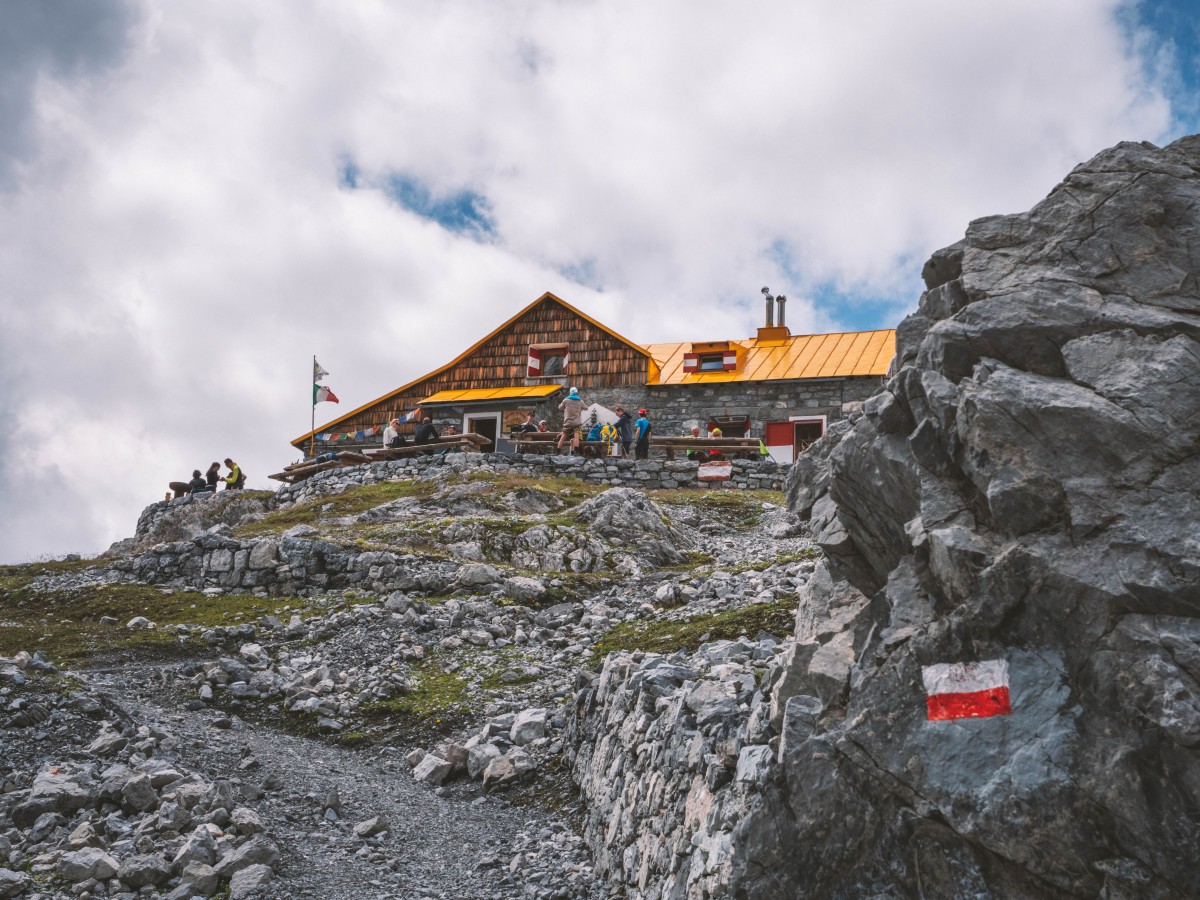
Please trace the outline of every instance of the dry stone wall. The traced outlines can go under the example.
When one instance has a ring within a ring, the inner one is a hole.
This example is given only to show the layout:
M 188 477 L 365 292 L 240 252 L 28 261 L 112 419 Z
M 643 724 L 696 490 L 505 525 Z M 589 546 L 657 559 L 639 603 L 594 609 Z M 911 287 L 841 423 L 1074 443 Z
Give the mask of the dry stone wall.
M 592 848 L 595 868 L 613 884 L 623 886 L 630 898 L 727 898 L 735 827 L 745 815 L 750 799 L 772 767 L 775 751 L 768 743 L 769 704 L 758 684 L 783 646 L 772 637 L 718 642 L 704 645 L 693 655 L 613 654 L 598 676 L 581 675 L 566 741 L 576 781 L 588 804 L 585 835 Z
M 733 460 L 731 478 L 728 482 L 702 483 L 698 480 L 698 463 L 682 459 L 671 461 L 657 459 L 639 460 L 619 458 L 597 459 L 551 455 L 455 453 L 442 456 L 415 457 L 322 472 L 295 485 L 285 485 L 279 489 L 278 503 L 285 504 L 359 485 L 391 480 L 430 477 L 446 470 L 461 472 L 480 471 L 515 474 L 534 478 L 552 476 L 573 477 L 592 484 L 632 487 L 641 490 L 698 487 L 783 490 L 788 467 L 769 460 Z

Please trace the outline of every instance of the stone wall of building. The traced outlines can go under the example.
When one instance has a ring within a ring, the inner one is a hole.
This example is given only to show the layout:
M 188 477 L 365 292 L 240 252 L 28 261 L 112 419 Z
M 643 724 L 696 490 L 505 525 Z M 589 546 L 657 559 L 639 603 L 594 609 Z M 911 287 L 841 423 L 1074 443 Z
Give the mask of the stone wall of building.
M 704 428 L 712 415 L 749 417 L 751 435 L 764 436 L 766 422 L 785 420 L 792 416 L 825 416 L 830 423 L 841 418 L 843 404 L 865 400 L 881 387 L 883 379 L 871 375 L 840 378 L 760 382 L 734 382 L 691 385 L 641 386 L 610 388 L 580 391 L 584 399 L 611 408 L 620 405 L 635 418 L 640 407 L 648 410 L 656 433 L 662 435 L 685 434 L 695 425 Z M 560 395 L 549 401 L 521 408 L 520 412 L 505 413 L 505 427 L 524 420 L 524 413 L 533 411 L 537 421 L 546 420 L 554 431 L 561 426 Z M 449 426 L 462 427 L 464 407 L 443 407 L 428 410 L 435 424 L 442 430 Z

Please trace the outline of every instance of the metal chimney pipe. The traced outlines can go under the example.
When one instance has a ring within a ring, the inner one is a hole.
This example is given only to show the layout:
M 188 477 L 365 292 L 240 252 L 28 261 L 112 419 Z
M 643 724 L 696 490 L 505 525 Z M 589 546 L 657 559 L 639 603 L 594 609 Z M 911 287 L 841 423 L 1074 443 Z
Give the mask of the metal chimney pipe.
M 786 296 L 781 294 L 776 299 L 778 307 L 777 324 L 782 328 L 785 324 L 785 305 L 787 300 Z
M 761 291 L 765 299 L 765 309 L 766 327 L 773 327 L 773 319 L 774 299 L 770 294 L 769 287 L 764 286 Z

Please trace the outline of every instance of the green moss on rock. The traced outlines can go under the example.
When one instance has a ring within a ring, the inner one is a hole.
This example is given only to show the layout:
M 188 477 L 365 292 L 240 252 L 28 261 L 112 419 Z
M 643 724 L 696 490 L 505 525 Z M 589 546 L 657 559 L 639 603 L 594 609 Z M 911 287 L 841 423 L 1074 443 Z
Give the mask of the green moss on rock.
M 705 643 L 716 640 L 733 640 L 743 635 L 753 638 L 765 632 L 781 638 L 793 633 L 796 610 L 796 598 L 788 599 L 674 621 L 638 621 L 621 623 L 606 634 L 593 648 L 593 661 L 597 662 L 613 651 L 641 651 L 668 654 L 681 650 L 693 652 Z

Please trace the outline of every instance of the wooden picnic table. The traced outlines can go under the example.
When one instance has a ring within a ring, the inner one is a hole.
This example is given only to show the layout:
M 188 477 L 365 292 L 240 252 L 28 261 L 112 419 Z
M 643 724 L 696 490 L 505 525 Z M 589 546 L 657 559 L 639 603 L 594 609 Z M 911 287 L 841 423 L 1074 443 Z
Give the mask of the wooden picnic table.
M 291 484 L 326 470 L 433 453 L 457 449 L 467 452 L 477 452 L 491 441 L 480 434 L 468 433 L 443 436 L 423 444 L 410 444 L 396 448 L 373 448 L 360 451 L 340 451 L 333 453 L 333 459 L 319 457 L 289 465 L 283 471 L 268 476 L 269 478 Z
M 650 439 L 650 450 L 663 450 L 668 460 L 674 460 L 676 451 L 704 451 L 710 454 L 717 451 L 727 458 L 757 458 L 762 455 L 759 438 L 753 437 L 732 438 L 720 437 L 694 437 L 688 436 L 666 437 L 656 437 L 652 435 Z
M 425 454 L 430 451 L 458 448 L 468 452 L 476 452 L 492 441 L 482 435 L 468 432 L 463 434 L 445 435 L 425 443 L 417 444 L 411 442 L 401 447 L 372 449 L 365 451 L 369 461 L 390 460 Z

